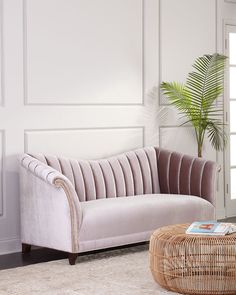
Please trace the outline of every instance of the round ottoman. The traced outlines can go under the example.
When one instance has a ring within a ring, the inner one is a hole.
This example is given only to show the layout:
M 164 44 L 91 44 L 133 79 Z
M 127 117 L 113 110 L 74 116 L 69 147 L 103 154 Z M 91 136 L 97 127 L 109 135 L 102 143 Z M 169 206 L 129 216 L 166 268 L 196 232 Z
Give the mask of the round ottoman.
M 163 227 L 155 231 L 151 237 L 150 244 L 150 267 L 154 278 L 159 285 L 165 289 L 183 294 L 206 295 L 219 295 L 236 294 L 236 234 L 221 236 L 189 235 L 184 233 L 190 224 L 182 224 Z

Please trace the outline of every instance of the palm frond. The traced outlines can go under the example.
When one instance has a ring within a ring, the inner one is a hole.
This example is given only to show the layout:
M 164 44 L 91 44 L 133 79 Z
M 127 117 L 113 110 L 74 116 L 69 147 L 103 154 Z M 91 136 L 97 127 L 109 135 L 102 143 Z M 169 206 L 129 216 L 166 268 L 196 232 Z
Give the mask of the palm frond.
M 196 71 L 189 73 L 186 84 L 186 87 L 190 92 L 193 99 L 193 104 L 201 102 L 202 111 L 207 111 L 207 108 L 212 105 L 212 104 L 223 91 L 224 72 L 225 66 L 226 56 L 222 55 L 216 53 L 212 55 L 205 55 L 201 57 L 197 58 L 193 66 Z
M 161 89 L 164 95 L 168 97 L 170 104 L 174 105 L 180 111 L 188 112 L 191 105 L 191 102 L 189 94 L 185 86 L 182 84 L 176 82 L 166 83 L 168 82 L 163 82 L 160 86 Z
M 195 130 L 198 145 L 201 149 L 206 131 L 213 147 L 217 150 L 222 150 L 226 144 L 227 138 L 222 121 L 223 113 L 223 103 L 216 103 L 217 98 L 222 94 L 224 87 L 224 82 L 225 66 L 227 57 L 216 53 L 212 55 L 205 55 L 197 58 L 193 66 L 194 70 L 189 74 L 185 85 L 174 82 L 169 83 L 163 82 L 160 87 L 164 95 L 168 97 L 170 104 L 175 106 L 178 110 L 182 118 L 187 116 L 187 120 L 183 124 L 191 123 Z
M 215 122 L 211 121 L 207 123 L 207 128 L 206 128 L 208 136 L 209 139 L 214 149 L 218 151 L 222 151 L 225 147 L 227 143 L 227 135 L 224 129 L 224 124 L 218 121 Z

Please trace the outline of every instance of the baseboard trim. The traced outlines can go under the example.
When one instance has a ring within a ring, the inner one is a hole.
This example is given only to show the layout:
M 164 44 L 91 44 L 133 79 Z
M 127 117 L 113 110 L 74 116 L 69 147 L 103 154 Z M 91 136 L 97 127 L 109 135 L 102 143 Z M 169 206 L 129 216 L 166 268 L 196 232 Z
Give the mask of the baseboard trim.
M 21 251 L 21 243 L 20 238 L 16 237 L 15 238 L 7 239 L 1 239 L 0 242 L 0 255 L 9 254 L 19 252 Z

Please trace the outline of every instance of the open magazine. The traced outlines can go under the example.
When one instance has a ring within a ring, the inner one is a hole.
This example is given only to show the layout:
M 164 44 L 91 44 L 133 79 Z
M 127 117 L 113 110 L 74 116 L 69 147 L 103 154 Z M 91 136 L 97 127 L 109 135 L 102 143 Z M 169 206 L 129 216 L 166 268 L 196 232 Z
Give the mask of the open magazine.
M 204 222 L 195 222 L 190 225 L 186 231 L 186 234 L 190 234 L 209 235 L 218 235 L 223 236 L 229 234 L 235 233 L 236 231 L 236 224 L 228 223 L 217 222 L 211 221 L 208 221 Z

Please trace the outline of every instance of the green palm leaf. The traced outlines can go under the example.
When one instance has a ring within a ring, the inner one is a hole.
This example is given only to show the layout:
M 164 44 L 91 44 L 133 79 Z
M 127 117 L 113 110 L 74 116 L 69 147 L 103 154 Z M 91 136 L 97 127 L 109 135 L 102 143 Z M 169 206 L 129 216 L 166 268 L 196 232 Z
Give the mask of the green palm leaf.
M 223 150 L 224 146 L 225 147 L 227 140 L 227 136 L 223 127 L 222 123 L 218 121 L 214 122 L 213 123 L 212 121 L 207 124 L 208 137 L 214 149 L 218 151 Z
M 217 150 L 221 150 L 226 146 L 227 139 L 221 119 L 223 112 L 223 106 L 215 103 L 217 98 L 222 94 L 224 87 L 224 76 L 225 72 L 226 56 L 215 53 L 212 55 L 205 55 L 197 58 L 193 66 L 194 71 L 189 74 L 185 85 L 174 82 L 169 83 L 163 82 L 160 87 L 163 93 L 169 100 L 170 104 L 174 105 L 179 110 L 180 114 L 184 115 L 187 119 L 185 123 L 191 123 L 194 127 L 198 144 L 198 153 L 200 157 L 204 139 L 206 132 L 213 147 Z

